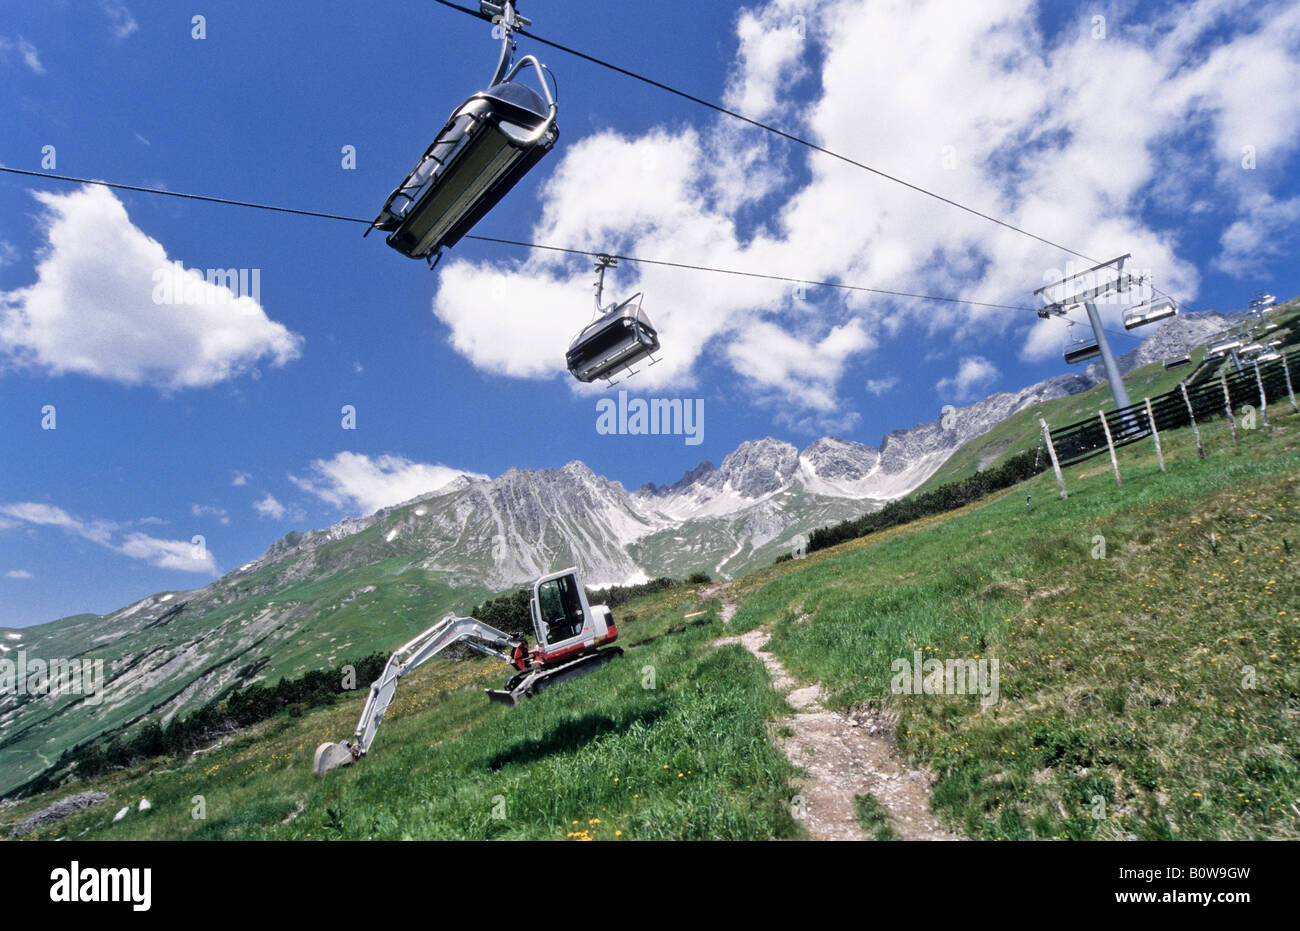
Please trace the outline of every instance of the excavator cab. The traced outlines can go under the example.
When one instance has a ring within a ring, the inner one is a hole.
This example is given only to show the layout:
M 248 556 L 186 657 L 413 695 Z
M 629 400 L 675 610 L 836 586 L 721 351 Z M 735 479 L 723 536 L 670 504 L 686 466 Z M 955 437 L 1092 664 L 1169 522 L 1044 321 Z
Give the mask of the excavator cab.
M 534 583 L 531 606 L 538 653 L 544 662 L 551 662 L 569 652 L 612 641 L 616 635 L 610 610 L 603 605 L 590 606 L 576 569 L 572 568 L 539 579 Z

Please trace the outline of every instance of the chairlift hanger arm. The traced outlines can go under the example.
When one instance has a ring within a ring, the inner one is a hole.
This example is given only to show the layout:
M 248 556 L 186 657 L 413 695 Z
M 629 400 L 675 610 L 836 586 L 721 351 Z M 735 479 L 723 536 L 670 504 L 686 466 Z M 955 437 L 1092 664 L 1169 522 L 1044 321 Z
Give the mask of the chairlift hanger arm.
M 494 76 L 489 86 L 494 86 L 507 79 L 506 74 L 512 62 L 516 48 L 514 33 L 521 28 L 531 25 L 531 20 L 518 14 L 513 0 L 504 0 L 500 3 L 493 3 L 486 0 L 480 0 L 480 16 L 491 21 L 495 27 L 500 28 L 502 33 L 502 50 Z
M 606 269 L 618 266 L 618 259 L 609 254 L 603 252 L 597 256 L 597 263 L 595 267 L 598 277 L 595 286 L 595 299 L 596 311 L 598 315 L 605 312 L 606 308 L 602 307 L 603 287 Z

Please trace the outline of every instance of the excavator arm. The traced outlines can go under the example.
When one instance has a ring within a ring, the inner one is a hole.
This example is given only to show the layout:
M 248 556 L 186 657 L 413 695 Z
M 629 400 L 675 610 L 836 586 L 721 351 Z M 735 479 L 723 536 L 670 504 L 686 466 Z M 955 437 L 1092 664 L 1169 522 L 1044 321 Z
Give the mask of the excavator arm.
M 371 686 L 352 743 L 324 743 L 317 749 L 313 763 L 313 771 L 319 776 L 338 766 L 349 764 L 367 753 L 386 710 L 393 700 L 399 679 L 453 645 L 460 642 L 477 651 L 515 666 L 521 655 L 524 642 L 473 618 L 449 615 L 393 653 L 379 678 Z

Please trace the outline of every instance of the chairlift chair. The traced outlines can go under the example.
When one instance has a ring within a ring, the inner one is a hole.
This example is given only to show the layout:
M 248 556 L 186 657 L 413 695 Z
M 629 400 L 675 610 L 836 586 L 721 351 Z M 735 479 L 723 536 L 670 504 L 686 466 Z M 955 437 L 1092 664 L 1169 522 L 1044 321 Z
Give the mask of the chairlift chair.
M 495 15 L 503 34 L 501 59 L 490 86 L 458 107 L 404 181 L 390 195 L 369 228 L 388 232 L 386 243 L 409 258 L 426 260 L 432 268 L 444 249 L 453 246 L 509 192 L 554 145 L 558 137 L 556 100 L 546 79 L 545 68 L 533 55 L 526 56 L 510 68 L 514 50 L 513 30 L 530 23 L 515 12 L 512 0 L 499 4 L 481 3 L 482 16 Z M 541 94 L 518 79 L 526 68 L 533 68 L 539 80 Z
M 1096 337 L 1076 339 L 1072 338 L 1074 323 L 1070 321 L 1068 331 L 1071 335 L 1071 339 L 1064 352 L 1064 361 L 1068 364 L 1074 364 L 1090 360 L 1100 356 L 1100 349 Z
M 660 346 L 657 333 L 641 306 L 643 295 L 639 292 L 623 302 L 601 307 L 605 269 L 617 266 L 617 261 L 609 256 L 601 256 L 597 265 L 598 279 L 596 285 L 596 319 L 582 330 L 572 341 L 566 354 L 566 364 L 572 375 L 581 382 L 589 383 L 601 378 L 613 385 L 612 375 L 625 369 L 631 374 L 636 374 L 631 366 L 642 359 L 650 357 L 650 365 L 658 362 L 652 355 Z
M 1178 309 L 1176 302 L 1171 298 L 1163 297 L 1128 308 L 1124 314 L 1124 326 L 1127 331 L 1177 315 Z
M 1274 305 L 1276 301 L 1276 297 L 1271 294 L 1263 292 L 1256 292 L 1250 300 L 1248 306 L 1250 310 L 1260 312 Z
M 1208 348 L 1207 353 L 1207 357 L 1219 357 L 1239 348 L 1243 345 L 1243 341 L 1239 338 L 1235 337 L 1230 337 L 1211 344 Z
M 1185 354 L 1179 357 L 1169 359 L 1164 362 L 1164 369 L 1171 370 L 1189 365 L 1191 364 L 1190 356 Z

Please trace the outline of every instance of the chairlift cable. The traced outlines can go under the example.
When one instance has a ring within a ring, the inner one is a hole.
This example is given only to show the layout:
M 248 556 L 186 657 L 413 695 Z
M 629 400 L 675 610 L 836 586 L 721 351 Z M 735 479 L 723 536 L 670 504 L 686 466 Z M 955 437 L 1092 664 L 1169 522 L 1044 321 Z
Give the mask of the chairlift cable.
M 532 242 L 468 234 L 464 238 L 492 244 L 507 245 L 596 258 L 606 254 L 615 259 L 646 265 L 651 265 L 804 285 L 914 299 L 1020 311 L 1037 312 L 1028 307 L 975 301 L 959 298 L 875 288 L 828 281 L 812 281 L 798 278 L 626 255 L 614 255 L 601 251 L 570 248 Z M 371 220 L 337 214 L 148 187 L 0 166 L 0 172 L 74 183 L 93 185 L 139 193 L 156 194 L 223 205 L 237 206 L 281 213 L 369 225 Z
M 92 179 L 87 179 L 10 167 L 0 165 L 0 171 L 21 175 L 77 183 L 94 185 L 135 192 L 157 194 L 186 199 L 265 210 L 270 211 L 335 220 L 368 224 L 371 221 L 358 218 L 280 206 L 233 200 L 224 198 L 138 186 Z

